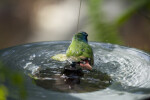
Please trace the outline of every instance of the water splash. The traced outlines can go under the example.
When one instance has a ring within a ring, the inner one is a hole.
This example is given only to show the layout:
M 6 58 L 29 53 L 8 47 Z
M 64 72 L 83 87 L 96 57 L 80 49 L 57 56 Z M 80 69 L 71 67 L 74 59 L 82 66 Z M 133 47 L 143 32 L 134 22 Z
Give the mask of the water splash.
M 138 50 L 125 47 L 120 47 L 115 45 L 111 45 L 111 47 L 110 45 L 108 50 L 108 48 L 100 49 L 98 48 L 94 50 L 95 52 L 95 67 L 100 70 L 107 73 L 112 76 L 115 81 L 120 82 L 121 82 L 122 85 L 129 86 L 137 87 L 142 88 L 150 88 L 150 82 L 149 84 L 150 78 L 150 73 L 149 75 L 150 69 L 150 60 L 149 55 L 143 52 Z

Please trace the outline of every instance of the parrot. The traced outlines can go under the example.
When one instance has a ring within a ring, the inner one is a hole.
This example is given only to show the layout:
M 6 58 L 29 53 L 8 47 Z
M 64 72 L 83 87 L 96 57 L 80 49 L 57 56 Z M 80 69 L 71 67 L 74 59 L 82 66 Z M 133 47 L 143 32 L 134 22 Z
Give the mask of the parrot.
M 94 64 L 93 51 L 91 47 L 88 43 L 88 38 L 87 40 L 88 34 L 85 32 L 78 32 L 80 33 L 75 33 L 72 39 L 72 41 L 66 52 L 66 56 L 68 61 L 74 63 L 78 64 L 82 67 L 81 68 L 89 69 L 87 70 L 92 70 L 92 65 Z

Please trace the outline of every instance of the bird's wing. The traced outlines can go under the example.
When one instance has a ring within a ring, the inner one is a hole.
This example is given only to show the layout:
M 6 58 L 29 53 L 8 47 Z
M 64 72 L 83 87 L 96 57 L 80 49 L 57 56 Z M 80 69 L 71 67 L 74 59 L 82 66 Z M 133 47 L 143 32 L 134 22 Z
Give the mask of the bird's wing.
M 66 54 L 58 54 L 53 56 L 52 55 L 51 59 L 59 61 L 63 61 L 67 60 Z
M 72 42 L 68 49 L 66 53 L 67 57 L 76 57 L 77 61 L 81 61 L 79 60 L 89 58 L 93 59 L 93 52 L 91 47 L 86 43 L 79 41 L 75 41 L 77 42 Z

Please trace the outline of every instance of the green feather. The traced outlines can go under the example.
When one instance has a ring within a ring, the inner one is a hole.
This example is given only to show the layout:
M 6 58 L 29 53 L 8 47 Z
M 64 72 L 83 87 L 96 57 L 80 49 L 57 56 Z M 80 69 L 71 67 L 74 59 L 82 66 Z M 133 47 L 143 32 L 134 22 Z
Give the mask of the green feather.
M 66 50 L 66 55 L 67 57 L 72 59 L 73 57 L 73 61 L 77 61 L 76 62 L 83 60 L 81 59 L 90 59 L 90 64 L 93 65 L 93 52 L 91 47 L 88 43 L 87 38 L 88 37 L 83 35 L 86 35 L 82 33 L 78 33 L 76 34 L 75 34 L 72 40 L 72 42 L 69 47 L 67 51 Z

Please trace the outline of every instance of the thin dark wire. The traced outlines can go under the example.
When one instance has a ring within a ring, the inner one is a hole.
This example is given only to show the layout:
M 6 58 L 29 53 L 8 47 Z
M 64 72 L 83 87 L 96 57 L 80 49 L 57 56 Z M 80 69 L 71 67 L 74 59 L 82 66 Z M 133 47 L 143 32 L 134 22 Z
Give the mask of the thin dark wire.
M 80 16 L 81 6 L 82 0 L 80 0 L 80 3 L 78 16 L 77 29 L 77 33 L 79 29 Z

